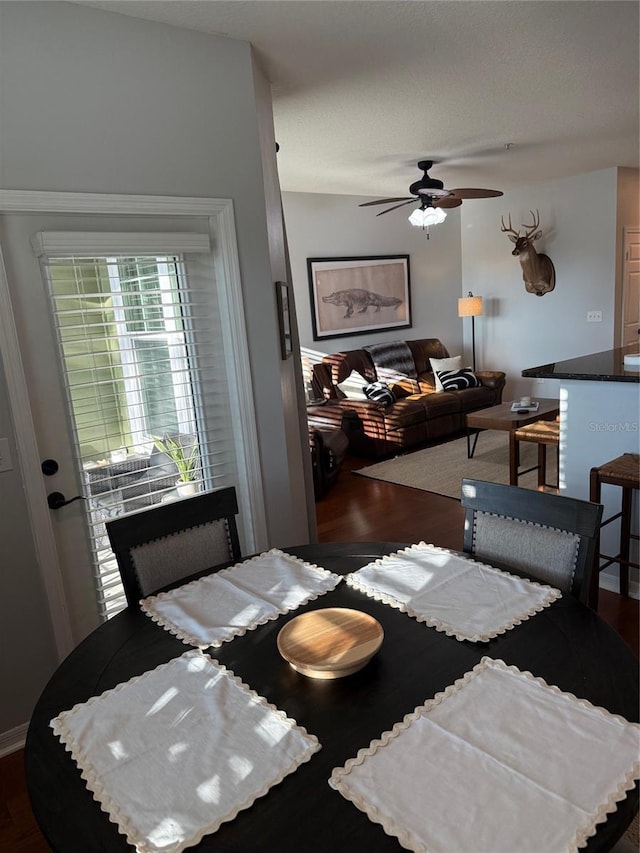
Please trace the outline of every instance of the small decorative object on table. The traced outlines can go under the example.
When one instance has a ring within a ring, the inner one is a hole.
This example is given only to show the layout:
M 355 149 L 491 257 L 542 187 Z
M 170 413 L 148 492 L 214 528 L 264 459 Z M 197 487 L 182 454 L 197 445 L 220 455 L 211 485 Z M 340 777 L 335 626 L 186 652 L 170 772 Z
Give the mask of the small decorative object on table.
M 378 621 L 367 613 L 347 608 L 325 608 L 304 613 L 287 623 L 278 634 L 277 643 L 280 654 L 300 673 L 317 679 L 334 679 L 352 674 L 363 668 L 379 649 L 385 633 Z
M 539 402 L 533 400 L 529 397 L 523 397 L 518 401 L 513 401 L 511 408 L 511 412 L 536 412 L 539 407 Z

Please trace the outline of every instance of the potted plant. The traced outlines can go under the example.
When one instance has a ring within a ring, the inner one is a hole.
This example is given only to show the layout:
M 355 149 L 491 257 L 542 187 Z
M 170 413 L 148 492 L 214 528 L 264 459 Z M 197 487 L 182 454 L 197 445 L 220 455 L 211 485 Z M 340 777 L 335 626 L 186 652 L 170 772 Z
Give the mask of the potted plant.
M 180 440 L 169 436 L 162 437 L 151 436 L 157 448 L 174 462 L 178 471 L 178 480 L 175 485 L 180 497 L 197 493 L 197 476 L 199 464 L 199 455 L 197 443 L 194 439 L 193 444 L 183 445 Z

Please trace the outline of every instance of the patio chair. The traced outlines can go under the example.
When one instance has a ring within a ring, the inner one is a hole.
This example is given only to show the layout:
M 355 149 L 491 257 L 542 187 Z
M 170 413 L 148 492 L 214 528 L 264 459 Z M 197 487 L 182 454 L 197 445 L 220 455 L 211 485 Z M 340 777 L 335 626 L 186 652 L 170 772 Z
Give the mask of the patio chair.
M 463 550 L 479 559 L 499 568 L 518 570 L 535 580 L 548 584 L 571 594 L 586 604 L 595 556 L 595 544 L 603 509 L 602 505 L 559 495 L 472 479 L 463 479 L 461 504 L 466 509 Z
M 106 527 L 111 546 L 118 564 L 128 604 L 136 606 L 140 599 L 194 574 L 232 564 L 242 558 L 235 517 L 239 510 L 234 487 L 226 487 L 158 505 L 146 510 L 118 517 L 107 522 Z

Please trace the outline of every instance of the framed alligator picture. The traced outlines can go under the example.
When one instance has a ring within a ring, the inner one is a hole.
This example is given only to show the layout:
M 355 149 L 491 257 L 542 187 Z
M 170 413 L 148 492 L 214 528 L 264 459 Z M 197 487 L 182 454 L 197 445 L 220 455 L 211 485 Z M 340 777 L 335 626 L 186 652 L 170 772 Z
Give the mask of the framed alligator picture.
M 385 256 L 369 256 L 307 259 L 311 306 L 311 314 L 314 340 L 370 333 L 376 331 L 403 329 L 412 327 L 411 311 L 409 254 Z

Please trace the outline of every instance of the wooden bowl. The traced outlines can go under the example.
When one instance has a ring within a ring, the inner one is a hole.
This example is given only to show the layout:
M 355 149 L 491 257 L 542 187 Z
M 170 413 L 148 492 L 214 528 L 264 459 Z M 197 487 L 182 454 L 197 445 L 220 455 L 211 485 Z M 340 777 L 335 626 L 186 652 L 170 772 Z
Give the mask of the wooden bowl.
M 378 621 L 368 614 L 353 609 L 333 607 L 310 611 L 294 618 L 283 627 L 277 636 L 277 644 L 280 654 L 297 671 L 310 677 L 321 679 L 334 679 L 349 675 L 363 668 L 379 649 L 385 633 Z

